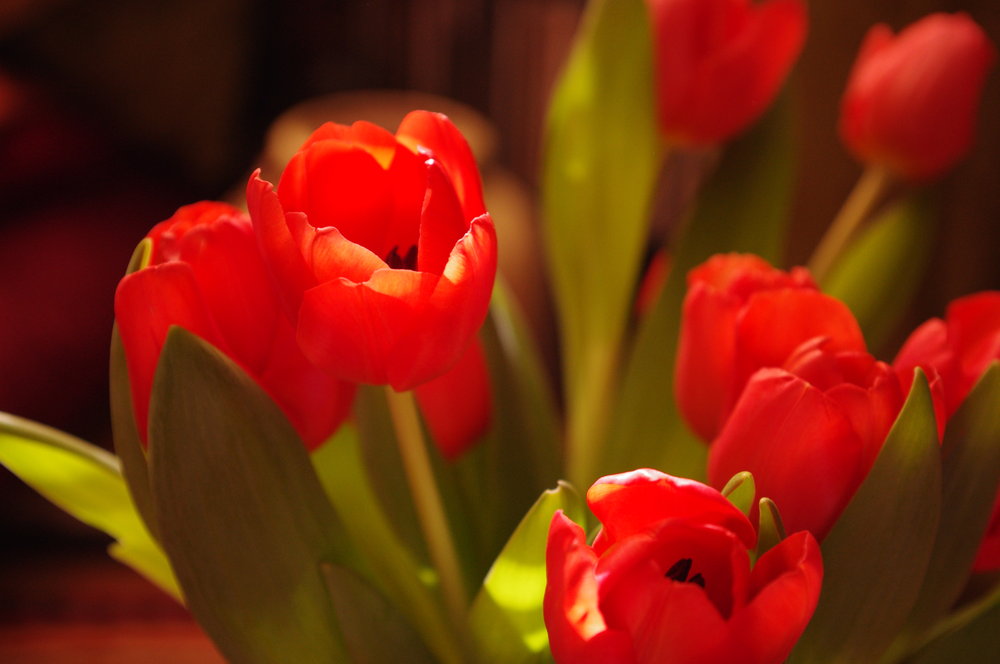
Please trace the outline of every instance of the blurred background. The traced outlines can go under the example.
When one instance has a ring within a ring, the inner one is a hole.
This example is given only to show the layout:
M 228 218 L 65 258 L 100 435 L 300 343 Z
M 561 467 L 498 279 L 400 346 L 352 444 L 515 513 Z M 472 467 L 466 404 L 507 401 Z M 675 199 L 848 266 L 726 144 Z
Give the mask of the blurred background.
M 50 424 L 109 448 L 106 365 L 114 288 L 133 248 L 149 227 L 195 199 L 239 197 L 249 172 L 258 165 L 276 182 L 283 159 L 323 120 L 371 119 L 390 128 L 411 108 L 425 107 L 451 114 L 469 138 L 483 169 L 488 202 L 501 234 L 502 271 L 513 281 L 550 355 L 555 345 L 539 259 L 534 210 L 542 123 L 547 101 L 585 3 L 579 0 L 5 0 L 0 3 L 0 409 Z M 58 512 L 4 470 L 0 475 L 0 661 L 132 661 L 211 662 L 217 658 L 181 609 L 103 553 L 106 539 Z M 808 41 L 791 81 L 799 165 L 787 264 L 803 263 L 861 171 L 840 146 L 836 130 L 839 96 L 858 45 L 868 26 L 882 20 L 897 29 L 932 11 L 969 11 L 996 44 L 1000 41 L 1000 10 L 994 0 L 813 0 Z M 976 149 L 935 189 L 942 204 L 934 259 L 904 329 L 943 311 L 948 299 L 973 291 L 1000 288 L 1000 72 L 993 70 L 984 93 Z M 61 659 L 69 643 L 76 658 Z

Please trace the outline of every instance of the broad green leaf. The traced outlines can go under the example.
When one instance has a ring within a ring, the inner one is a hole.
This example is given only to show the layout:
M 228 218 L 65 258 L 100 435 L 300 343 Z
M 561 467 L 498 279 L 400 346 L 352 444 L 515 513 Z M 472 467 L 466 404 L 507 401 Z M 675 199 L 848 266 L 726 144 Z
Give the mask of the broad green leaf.
M 923 373 L 918 370 L 909 396 L 868 475 L 822 545 L 824 568 L 823 588 L 815 614 L 788 662 L 796 663 L 875 662 L 904 624 L 916 598 L 927 569 L 939 521 L 941 481 L 940 456 L 930 391 Z
M 911 194 L 892 205 L 855 239 L 821 285 L 823 291 L 843 301 L 856 316 L 868 342 L 874 349 L 883 346 L 897 328 L 920 284 L 931 253 L 934 236 L 934 218 L 927 198 L 918 194 Z
M 618 472 L 648 466 L 681 476 L 704 480 L 706 449 L 682 423 L 673 397 L 673 376 L 682 302 L 686 292 L 686 274 L 715 253 L 733 251 L 756 253 L 778 265 L 783 244 L 793 181 L 793 168 L 789 102 L 784 96 L 751 132 L 728 145 L 716 171 L 700 193 L 689 223 L 684 226 L 671 251 L 670 274 L 657 302 L 641 323 L 627 362 L 621 393 L 611 428 L 605 472 Z
M 352 424 L 344 424 L 332 439 L 311 454 L 313 464 L 327 495 L 343 522 L 345 531 L 371 567 L 378 590 L 392 601 L 425 638 L 429 645 L 443 662 L 458 662 L 460 657 L 456 642 L 444 617 L 443 607 L 431 587 L 436 585 L 436 575 L 430 567 L 420 564 L 395 534 L 369 482 L 356 429 Z
M 913 657 L 906 660 L 908 664 L 994 664 L 1000 651 L 1000 587 L 993 593 L 947 622 L 934 640 L 930 642 Z
M 906 630 L 910 638 L 917 638 L 954 605 L 968 580 L 972 564 L 989 521 L 1000 480 L 1000 364 L 995 361 L 948 423 L 942 446 L 942 504 L 941 519 L 928 571 Z
M 150 491 L 146 454 L 140 439 L 135 419 L 125 352 L 116 323 L 112 331 L 110 358 L 110 396 L 111 418 L 115 450 L 121 462 L 122 472 L 136 506 L 146 525 L 155 534 L 157 530 Z M 126 269 L 126 276 L 146 267 L 149 262 L 153 243 L 146 237 L 136 246 Z
M 759 518 L 757 556 L 761 556 L 782 541 L 786 535 L 779 511 L 774 501 L 766 497 L 759 500 Z
M 563 344 L 563 361 L 569 418 L 567 450 L 570 479 L 583 485 L 595 477 L 595 461 L 604 433 L 608 398 L 613 394 L 621 343 L 646 241 L 651 201 L 664 153 L 655 118 L 651 41 L 646 6 L 642 0 L 595 0 L 589 3 L 567 64 L 555 88 L 547 118 L 542 160 L 542 191 L 543 233 Z
M 121 463 L 122 474 L 127 484 L 129 491 L 146 526 L 155 534 L 157 527 L 149 483 L 149 473 L 146 452 L 140 440 L 135 420 L 124 348 L 116 324 L 112 331 L 110 358 L 110 397 L 112 426 L 115 450 Z
M 57 506 L 81 521 L 106 533 L 117 541 L 110 548 L 111 555 L 132 567 L 175 598 L 181 597 L 169 564 L 162 551 L 153 540 L 136 511 L 121 475 L 117 458 L 102 449 L 54 429 L 0 412 L 0 462 L 26 483 Z
M 542 609 L 546 580 L 545 553 L 549 527 L 554 513 L 561 509 L 575 522 L 584 523 L 585 517 L 582 499 L 569 485 L 560 482 L 558 488 L 544 492 L 521 522 L 496 560 L 472 606 L 471 621 L 479 650 L 479 661 L 509 664 L 551 661 L 548 652 L 548 640 Z
M 286 418 L 261 388 L 221 352 L 180 327 L 172 327 L 163 348 L 154 380 L 149 423 L 150 484 L 163 547 L 171 559 L 189 608 L 228 660 L 247 664 L 280 662 L 321 663 L 345 661 L 346 656 L 319 563 L 327 562 L 359 568 L 342 527 L 324 493 L 303 444 Z
M 345 646 L 353 662 L 357 664 L 379 664 L 401 661 L 432 664 L 436 661 L 412 627 L 400 614 L 399 609 L 393 605 L 372 586 L 348 568 L 330 564 L 322 564 L 321 569 L 327 584 L 335 612 L 344 636 Z
M 756 494 L 755 482 L 751 473 L 747 471 L 743 471 L 733 476 L 727 483 L 721 492 L 730 502 L 744 513 L 749 516 L 752 511 L 753 504 Z

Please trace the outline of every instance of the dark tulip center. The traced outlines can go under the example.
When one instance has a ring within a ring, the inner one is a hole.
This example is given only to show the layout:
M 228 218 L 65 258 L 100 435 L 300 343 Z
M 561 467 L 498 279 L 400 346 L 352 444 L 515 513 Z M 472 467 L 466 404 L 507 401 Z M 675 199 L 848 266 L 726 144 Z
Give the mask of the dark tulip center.
M 394 246 L 387 255 L 385 259 L 386 264 L 393 269 L 403 269 L 416 270 L 417 266 L 417 255 L 418 251 L 416 245 L 412 245 L 406 252 L 405 255 L 400 255 L 398 246 Z
M 703 588 L 705 587 L 705 581 L 702 575 L 698 573 L 693 576 L 689 577 L 693 562 L 691 558 L 683 558 L 676 561 L 664 575 L 665 577 L 678 582 L 682 582 L 693 583 Z

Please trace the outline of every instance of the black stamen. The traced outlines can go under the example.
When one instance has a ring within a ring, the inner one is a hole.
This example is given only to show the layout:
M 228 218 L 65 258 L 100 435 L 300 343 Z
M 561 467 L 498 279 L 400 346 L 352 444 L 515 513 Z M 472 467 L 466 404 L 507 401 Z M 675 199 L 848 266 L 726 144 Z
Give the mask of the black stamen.
M 399 246 L 394 246 L 384 260 L 388 266 L 393 269 L 403 269 L 416 270 L 417 262 L 417 255 L 418 251 L 416 245 L 411 245 L 404 256 L 399 255 Z
M 689 582 L 698 585 L 703 588 L 705 588 L 705 581 L 702 575 L 699 573 L 689 579 Z
M 686 582 L 692 565 L 692 559 L 688 558 L 678 560 L 665 574 L 665 577 L 680 582 Z

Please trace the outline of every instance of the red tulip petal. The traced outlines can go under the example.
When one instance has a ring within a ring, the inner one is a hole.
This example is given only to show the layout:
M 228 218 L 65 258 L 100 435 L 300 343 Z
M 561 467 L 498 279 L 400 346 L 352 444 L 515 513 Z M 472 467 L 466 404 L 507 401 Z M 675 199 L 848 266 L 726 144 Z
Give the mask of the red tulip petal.
M 417 268 L 422 271 L 438 274 L 442 273 L 456 244 L 469 229 L 471 218 L 464 218 L 459 201 L 452 186 L 439 162 L 429 159 L 426 164 L 428 186 L 420 217 L 420 234 L 417 259 Z
M 676 359 L 675 390 L 678 407 L 688 424 L 702 440 L 709 441 L 719 432 L 736 398 L 734 379 L 736 321 L 739 305 L 735 298 L 722 294 L 701 283 L 695 283 L 689 290 L 683 305 L 682 324 Z
M 791 531 L 810 530 L 820 539 L 825 535 L 860 483 L 866 468 L 862 442 L 837 403 L 801 379 L 779 369 L 762 369 L 751 378 L 718 438 L 713 443 L 709 451 L 708 471 L 711 484 L 721 488 L 737 471 L 750 471 L 755 479 L 758 497 L 770 497 L 776 502 L 786 528 Z
M 652 664 L 662 662 L 723 662 L 735 644 L 728 637 L 727 619 L 740 608 L 733 603 L 736 596 L 745 596 L 749 577 L 749 556 L 739 540 L 726 530 L 683 521 L 667 521 L 653 534 L 638 535 L 622 540 L 599 560 L 597 567 L 601 611 L 608 627 L 629 634 L 638 662 Z M 681 562 L 690 562 L 683 580 L 675 580 L 671 573 Z M 690 580 L 700 574 L 705 587 Z M 733 592 L 736 586 L 741 586 L 741 592 Z
M 423 111 L 413 111 L 404 118 L 397 131 L 396 136 L 399 141 L 415 151 L 421 148 L 429 150 L 445 169 L 462 204 L 464 220 L 473 219 L 486 213 L 479 174 L 475 159 L 464 137 L 445 115 Z
M 412 331 L 418 320 L 423 328 L 437 329 L 440 316 L 427 306 L 439 276 L 405 270 L 386 270 L 378 270 L 364 284 L 356 284 L 344 279 L 333 280 L 311 289 L 304 294 L 297 327 L 297 338 L 304 352 L 312 361 L 342 379 L 361 383 L 382 384 L 391 383 L 390 377 L 401 368 L 392 366 L 397 348 L 402 344 L 421 345 L 421 340 L 413 338 Z M 445 354 L 449 349 L 425 348 L 427 354 Z
M 797 267 L 787 272 L 774 268 L 766 261 L 758 256 L 751 254 L 728 253 L 714 255 L 706 261 L 689 272 L 687 278 L 687 283 L 690 288 L 697 283 L 704 283 L 714 289 L 734 297 L 744 304 L 757 291 L 787 288 L 817 289 L 812 277 L 806 269 Z
M 841 302 L 820 292 L 800 289 L 783 289 L 755 293 L 750 298 L 738 320 L 736 337 L 737 377 L 737 390 L 758 368 L 782 366 L 790 355 L 804 342 L 821 336 L 827 340 L 826 352 L 849 351 L 865 351 L 866 347 L 860 328 L 850 310 Z
M 335 227 L 348 239 L 367 248 L 380 257 L 386 257 L 395 246 L 401 253 L 418 242 L 416 224 L 412 225 L 404 235 L 390 236 L 389 231 L 393 216 L 395 192 L 387 172 L 373 155 L 356 145 L 337 141 L 323 141 L 312 144 L 307 150 L 298 153 L 289 161 L 278 185 L 279 198 L 286 212 L 303 212 L 311 225 L 318 228 Z
M 385 269 L 389 266 L 368 249 L 345 238 L 338 229 L 330 227 L 318 229 L 310 225 L 303 214 L 290 212 L 286 217 L 288 227 L 299 246 L 301 254 L 312 269 L 318 282 L 328 281 L 342 277 L 356 283 L 366 282 L 376 270 Z
M 259 374 L 267 361 L 279 319 L 283 322 L 284 316 L 261 258 L 249 219 L 224 218 L 189 229 L 179 241 L 180 260 L 190 265 L 205 304 L 230 351 L 251 374 Z
M 193 272 L 188 265 L 177 262 L 169 262 L 140 270 L 122 279 L 115 294 L 115 314 L 125 351 L 136 422 L 141 440 L 147 441 L 147 422 L 153 379 L 160 353 L 170 327 L 177 325 L 197 335 L 217 347 L 221 346 L 220 337 L 206 309 Z
M 699 482 L 671 476 L 652 469 L 642 469 L 634 471 L 602 477 L 587 492 L 588 505 L 604 526 L 593 548 L 599 555 L 616 542 L 649 530 L 664 520 L 674 518 L 696 518 L 704 523 L 717 525 L 734 533 L 743 540 L 746 549 L 756 545 L 756 532 L 747 517 L 717 491 Z
M 956 400 L 962 401 L 978 379 L 992 361 L 1000 358 L 1000 292 L 988 291 L 957 299 L 949 305 L 946 316 L 949 342 L 957 351 L 963 378 L 960 397 Z
M 555 513 L 550 526 L 546 550 L 547 581 L 544 598 L 543 611 L 553 657 L 559 664 L 634 664 L 636 660 L 627 636 L 620 631 L 608 629 L 598 607 L 598 592 L 595 571 L 597 557 L 587 545 L 583 529 L 566 517 L 561 510 Z
M 260 171 L 256 170 L 250 177 L 246 192 L 248 208 L 253 224 L 259 247 L 279 291 L 287 315 L 294 319 L 300 305 L 303 292 L 316 284 L 315 278 L 299 251 L 298 245 L 288 228 L 284 211 L 272 185 L 260 178 Z
M 308 449 L 313 450 L 323 444 L 349 415 L 355 392 L 355 384 L 339 380 L 308 361 L 298 346 L 292 326 L 286 320 L 280 319 L 274 337 L 268 363 L 256 378 L 286 415 L 305 443 Z
M 809 532 L 798 532 L 790 536 L 764 554 L 757 562 L 751 574 L 751 599 L 744 611 L 734 615 L 730 628 L 735 642 L 741 644 L 740 653 L 743 661 L 761 663 L 781 662 L 786 659 L 814 613 L 822 586 L 823 568 L 819 545 Z
M 492 395 L 486 361 L 482 345 L 478 338 L 474 339 L 454 366 L 443 375 L 415 388 L 416 398 L 435 442 L 445 458 L 455 460 L 487 431 L 490 424 L 492 408 Z

